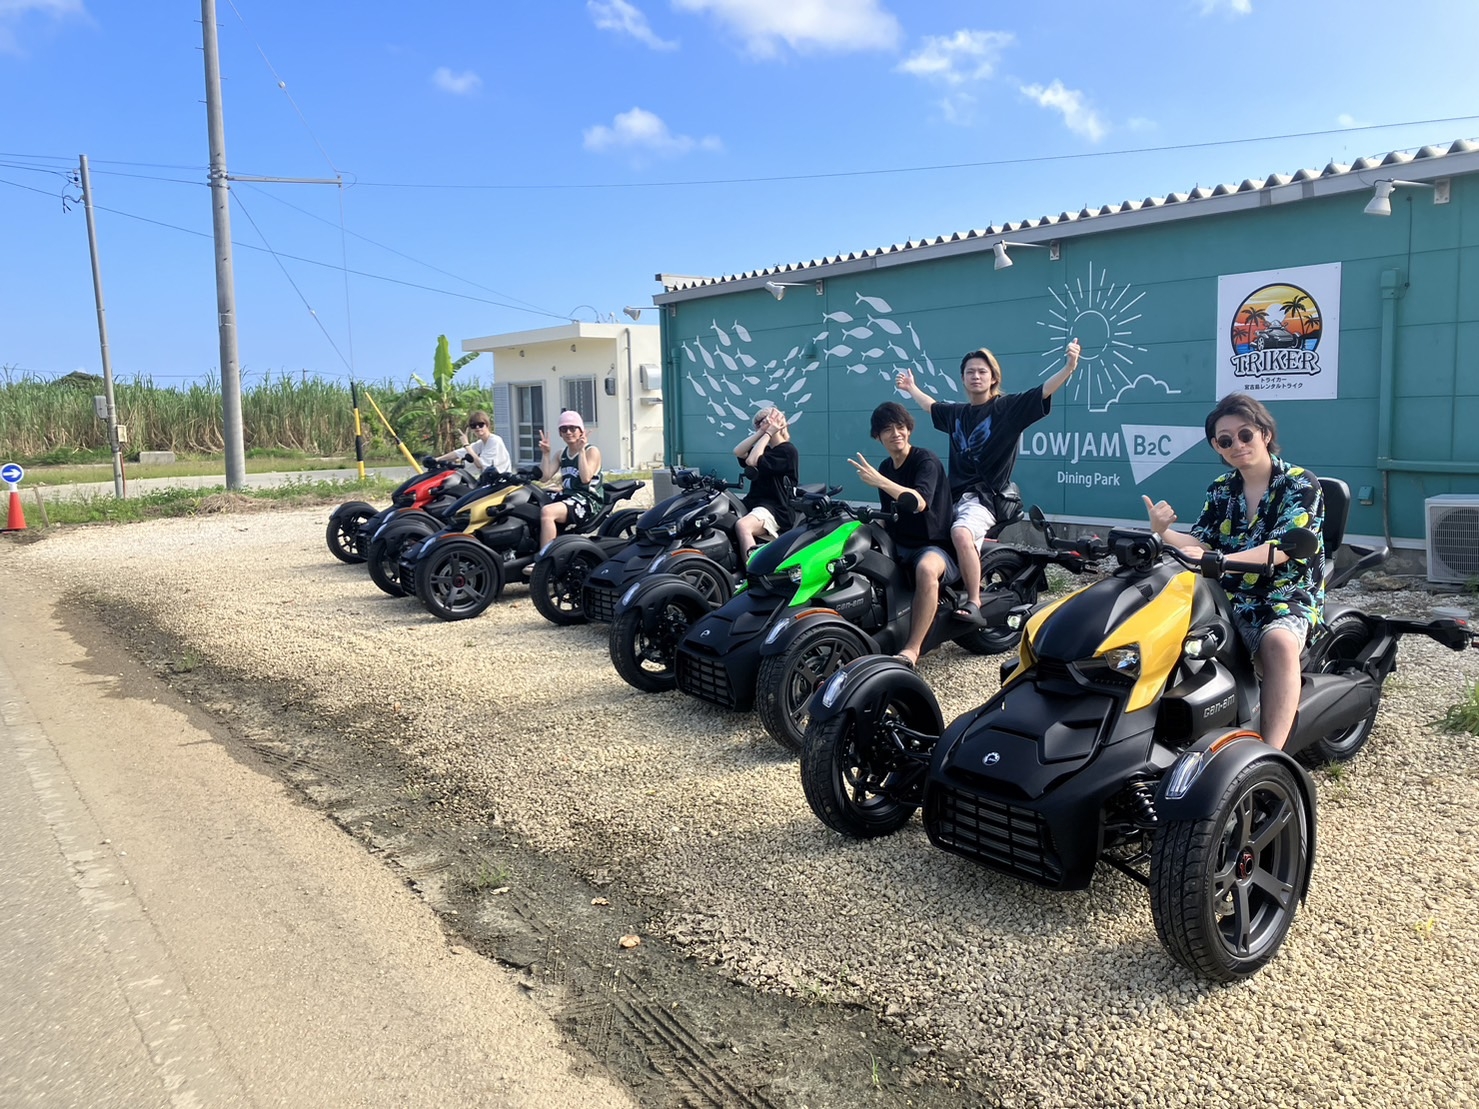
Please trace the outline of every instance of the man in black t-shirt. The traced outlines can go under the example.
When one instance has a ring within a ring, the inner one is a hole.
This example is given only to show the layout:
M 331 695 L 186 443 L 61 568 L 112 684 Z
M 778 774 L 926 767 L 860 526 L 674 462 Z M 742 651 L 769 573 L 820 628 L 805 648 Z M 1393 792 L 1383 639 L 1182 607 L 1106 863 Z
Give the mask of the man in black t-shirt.
M 900 566 L 913 571 L 915 585 L 909 639 L 896 657 L 912 667 L 917 661 L 938 606 L 940 587 L 959 581 L 959 572 L 949 552 L 951 515 L 948 483 L 943 465 L 933 452 L 911 446 L 910 435 L 915 425 L 912 416 L 897 402 L 886 402 L 873 410 L 870 432 L 888 452 L 888 458 L 876 469 L 861 454 L 848 460 L 864 483 L 878 490 L 881 507 L 886 512 L 899 511 L 898 519 L 887 525 Z M 908 493 L 917 501 L 898 502 Z
M 1009 484 L 1023 430 L 1050 413 L 1052 396 L 1069 379 L 1078 364 L 1080 349 L 1076 339 L 1071 339 L 1066 349 L 1066 365 L 1039 387 L 1017 394 L 1003 394 L 1000 362 L 984 347 L 966 354 L 961 361 L 961 375 L 968 403 L 939 403 L 918 387 L 909 369 L 896 374 L 895 387 L 908 393 L 930 416 L 935 427 L 950 434 L 949 467 L 951 493 L 955 506 L 950 543 L 957 557 L 968 598 L 965 606 L 955 612 L 956 618 L 982 624 L 980 611 L 981 577 L 980 546 L 995 523 L 996 496 Z

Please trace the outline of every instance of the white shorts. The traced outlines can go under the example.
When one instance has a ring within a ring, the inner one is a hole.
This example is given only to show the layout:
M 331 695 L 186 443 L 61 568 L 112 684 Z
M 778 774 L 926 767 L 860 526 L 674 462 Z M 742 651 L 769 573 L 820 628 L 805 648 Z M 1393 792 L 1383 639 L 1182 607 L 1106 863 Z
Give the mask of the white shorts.
M 995 523 L 995 516 L 991 509 L 981 501 L 975 493 L 965 493 L 955 507 L 952 528 L 963 528 L 969 530 L 978 547 L 984 540 Z
M 761 525 L 761 535 L 772 539 L 777 537 L 780 533 L 778 523 L 771 510 L 763 506 L 757 506 L 749 511 L 747 515 L 757 520 Z

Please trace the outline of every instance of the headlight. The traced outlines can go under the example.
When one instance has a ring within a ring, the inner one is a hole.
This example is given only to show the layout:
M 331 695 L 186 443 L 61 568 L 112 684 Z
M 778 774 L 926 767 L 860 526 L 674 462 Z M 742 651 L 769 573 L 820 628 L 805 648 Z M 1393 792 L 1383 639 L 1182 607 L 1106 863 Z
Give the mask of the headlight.
M 765 645 L 771 645 L 779 638 L 789 624 L 791 620 L 782 620 L 774 625 L 766 636 L 764 641 Z
M 847 678 L 847 670 L 840 670 L 829 679 L 824 687 L 822 697 L 822 703 L 824 707 L 829 708 L 833 707 L 845 686 Z
M 435 542 L 436 536 L 432 536 L 423 541 L 417 549 L 415 559 L 419 559 L 428 552 Z
M 628 606 L 636 595 L 641 583 L 640 582 L 631 586 L 623 595 L 620 602 L 622 606 Z
M 1199 751 L 1182 754 L 1171 770 L 1167 783 L 1166 796 L 1168 800 L 1178 800 L 1185 796 L 1204 764 L 1204 753 Z
M 785 575 L 790 582 L 799 586 L 803 579 L 803 569 L 799 564 L 788 568 L 785 572 Z
M 655 540 L 665 542 L 670 541 L 676 536 L 676 529 L 671 525 L 662 525 L 649 530 L 648 535 Z
M 1104 661 L 1112 671 L 1131 677 L 1139 678 L 1141 671 L 1141 657 L 1139 645 L 1135 644 L 1124 647 L 1115 648 L 1105 652 L 1102 657 Z

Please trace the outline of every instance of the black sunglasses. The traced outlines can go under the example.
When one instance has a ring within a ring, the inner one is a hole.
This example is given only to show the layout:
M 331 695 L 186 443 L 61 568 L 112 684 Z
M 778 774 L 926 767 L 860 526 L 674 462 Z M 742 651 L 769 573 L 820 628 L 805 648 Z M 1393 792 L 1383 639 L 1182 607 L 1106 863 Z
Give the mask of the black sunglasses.
M 1244 426 L 1237 432 L 1237 441 L 1245 445 L 1252 443 L 1258 434 L 1253 428 Z M 1228 450 L 1234 445 L 1234 438 L 1230 435 L 1225 433 L 1213 439 L 1216 445 L 1220 450 Z
M 473 421 L 468 424 L 469 429 L 474 429 L 486 427 L 488 426 L 486 422 L 480 421 Z

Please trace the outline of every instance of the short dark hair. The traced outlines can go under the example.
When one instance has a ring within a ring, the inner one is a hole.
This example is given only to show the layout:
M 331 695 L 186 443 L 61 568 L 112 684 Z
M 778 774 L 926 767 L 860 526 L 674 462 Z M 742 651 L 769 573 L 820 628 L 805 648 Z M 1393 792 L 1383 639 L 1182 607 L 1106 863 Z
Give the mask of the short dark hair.
M 870 427 L 871 438 L 878 439 L 886 428 L 902 425 L 909 433 L 914 430 L 915 422 L 910 412 L 897 402 L 889 401 L 881 404 L 875 408 L 871 416 Z
M 1268 438 L 1268 448 L 1271 453 L 1278 453 L 1277 428 L 1275 419 L 1264 404 L 1247 393 L 1235 392 L 1224 396 L 1206 418 L 1204 427 L 1208 442 L 1215 441 L 1215 425 L 1222 419 L 1229 416 L 1239 417 L 1265 433 Z

